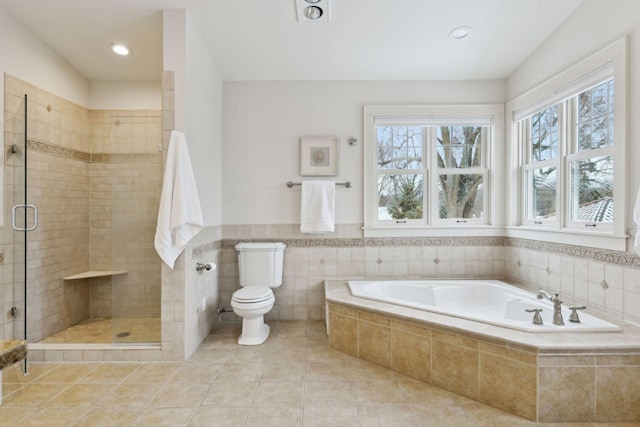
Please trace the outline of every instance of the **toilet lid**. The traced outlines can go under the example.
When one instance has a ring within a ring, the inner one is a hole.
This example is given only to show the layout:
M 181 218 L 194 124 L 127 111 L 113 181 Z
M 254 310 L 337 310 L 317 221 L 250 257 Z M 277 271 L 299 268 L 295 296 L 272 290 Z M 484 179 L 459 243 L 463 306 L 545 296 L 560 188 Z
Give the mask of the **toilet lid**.
M 266 286 L 247 286 L 236 291 L 233 295 L 233 299 L 237 301 L 248 301 L 263 300 L 272 296 L 273 294 L 272 290 Z

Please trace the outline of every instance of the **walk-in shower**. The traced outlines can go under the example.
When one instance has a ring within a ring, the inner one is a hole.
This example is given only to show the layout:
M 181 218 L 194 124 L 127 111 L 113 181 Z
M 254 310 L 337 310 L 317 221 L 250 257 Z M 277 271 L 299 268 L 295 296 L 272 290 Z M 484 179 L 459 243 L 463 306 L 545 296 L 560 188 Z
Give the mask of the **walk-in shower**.
M 15 227 L 5 226 L 5 283 L 12 282 L 12 301 L 5 301 L 12 311 L 5 325 L 5 338 L 10 328 L 13 337 L 46 344 L 101 344 L 160 343 L 160 260 L 153 247 L 157 213 L 162 181 L 162 119 L 160 110 L 89 110 L 7 75 L 5 79 L 5 111 L 12 113 L 5 124 L 5 218 L 14 218 Z

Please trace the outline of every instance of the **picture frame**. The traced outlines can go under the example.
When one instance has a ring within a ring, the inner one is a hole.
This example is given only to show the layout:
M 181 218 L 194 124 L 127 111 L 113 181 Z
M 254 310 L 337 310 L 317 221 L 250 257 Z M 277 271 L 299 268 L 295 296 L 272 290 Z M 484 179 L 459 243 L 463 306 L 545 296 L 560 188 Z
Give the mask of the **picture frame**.
M 330 136 L 306 136 L 300 138 L 300 176 L 337 176 L 339 173 L 339 138 Z

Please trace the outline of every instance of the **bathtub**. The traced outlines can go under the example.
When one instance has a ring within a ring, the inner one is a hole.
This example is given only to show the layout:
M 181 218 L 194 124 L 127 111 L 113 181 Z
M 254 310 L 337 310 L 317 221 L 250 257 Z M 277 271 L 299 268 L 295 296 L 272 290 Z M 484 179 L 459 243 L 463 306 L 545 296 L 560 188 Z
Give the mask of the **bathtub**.
M 565 325 L 553 325 L 553 305 L 550 301 L 537 299 L 535 295 L 497 280 L 406 280 L 404 281 L 349 281 L 348 286 L 353 296 L 389 303 L 489 324 L 527 332 L 584 332 L 621 331 L 619 326 L 598 318 L 583 311 L 579 311 L 580 323 L 569 322 L 570 310 L 563 304 L 562 311 Z M 543 321 L 542 325 L 533 324 L 533 314 L 524 310 L 532 308 L 542 309 L 541 314 Z

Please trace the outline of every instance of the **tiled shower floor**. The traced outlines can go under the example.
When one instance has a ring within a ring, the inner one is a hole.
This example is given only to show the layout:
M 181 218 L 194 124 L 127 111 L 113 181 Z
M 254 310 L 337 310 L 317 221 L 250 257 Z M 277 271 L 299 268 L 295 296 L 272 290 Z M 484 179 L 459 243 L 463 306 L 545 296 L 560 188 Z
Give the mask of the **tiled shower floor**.
M 51 344 L 72 343 L 98 344 L 109 343 L 155 343 L 160 342 L 161 332 L 161 325 L 160 318 L 115 318 L 95 317 L 88 319 L 41 340 L 38 342 Z
M 23 377 L 17 364 L 4 371 L 4 404 L 0 409 L 0 426 L 216 426 L 247 427 L 260 426 L 335 427 L 415 426 L 432 427 L 533 427 L 537 424 L 345 354 L 329 348 L 323 321 L 284 321 L 272 324 L 272 334 L 264 345 L 250 347 L 237 345 L 238 325 L 222 327 L 209 336 L 190 359 L 184 362 L 82 363 L 31 363 L 29 376 Z M 539 425 L 565 427 L 638 426 L 638 423 L 571 423 Z

